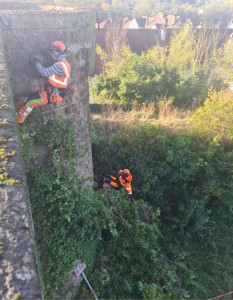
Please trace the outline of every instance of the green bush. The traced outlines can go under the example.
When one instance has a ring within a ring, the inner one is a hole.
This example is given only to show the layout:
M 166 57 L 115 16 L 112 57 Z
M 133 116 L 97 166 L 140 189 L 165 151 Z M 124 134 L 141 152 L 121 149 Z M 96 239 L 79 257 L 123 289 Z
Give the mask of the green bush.
M 109 92 L 108 96 L 122 104 L 130 106 L 135 100 L 140 104 L 158 100 L 161 96 L 165 95 L 168 97 L 175 95 L 176 86 L 179 82 L 179 76 L 175 68 L 169 68 L 165 63 L 159 64 L 155 64 L 148 60 L 144 56 L 140 56 L 134 53 L 129 53 L 121 63 L 119 74 L 119 78 L 112 75 L 104 75 L 102 74 L 97 77 L 97 82 L 94 88 L 94 92 L 99 95 L 106 97 L 108 90 Z
M 218 140 L 222 140 L 233 141 L 233 124 L 232 120 L 233 110 L 233 102 L 232 98 L 233 94 L 231 91 L 227 90 L 226 91 L 222 91 L 218 93 L 214 91 L 210 91 L 209 96 L 205 101 L 202 107 L 196 110 L 189 122 L 190 126 L 195 131 L 202 135 L 210 135 L 213 139 L 214 137 Z

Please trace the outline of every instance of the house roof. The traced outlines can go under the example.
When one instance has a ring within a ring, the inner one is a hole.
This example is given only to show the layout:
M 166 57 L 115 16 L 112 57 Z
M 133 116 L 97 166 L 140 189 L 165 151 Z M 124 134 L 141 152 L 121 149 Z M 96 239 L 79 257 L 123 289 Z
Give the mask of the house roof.
M 137 17 L 135 19 L 137 23 L 140 28 L 145 28 L 146 22 L 146 18 L 144 17 L 139 17 L 141 18 Z
M 128 29 L 133 21 L 135 20 L 138 25 L 139 28 L 145 28 L 146 22 L 147 22 L 147 18 L 145 17 L 135 17 L 131 20 L 130 20 L 125 24 L 124 24 L 122 28 L 124 29 Z
M 179 28 L 180 22 L 176 23 L 178 22 L 175 23 L 176 19 L 176 16 L 174 15 L 169 15 L 165 17 L 163 13 L 160 13 L 153 18 L 149 17 L 150 18 L 144 17 L 135 17 L 132 19 L 126 22 L 122 27 L 122 29 L 129 29 L 133 21 L 136 21 L 138 28 L 143 28 L 150 29 L 154 26 L 159 25 L 165 25 L 170 28 Z M 107 19 L 99 24 L 99 28 L 101 29 L 105 29 L 112 25 L 112 24 L 111 20 Z M 98 24 L 96 22 L 96 28 L 98 28 Z
M 162 13 L 159 14 L 153 18 L 152 19 L 145 28 L 151 28 L 155 25 L 163 25 L 165 24 L 165 20 Z
M 128 29 L 132 21 L 133 20 L 130 20 L 124 24 L 122 28 L 124 29 Z
M 176 16 L 174 15 L 169 15 L 165 17 L 164 16 L 162 13 L 160 13 L 152 19 L 145 28 L 149 29 L 153 27 L 155 25 L 166 25 L 170 27 L 171 29 L 173 26 L 173 24 L 176 28 L 177 26 L 175 24 Z
M 107 19 L 108 20 L 102 21 L 104 22 L 99 23 L 99 26 L 98 23 L 96 23 L 95 28 L 104 29 L 109 28 L 109 26 L 113 24 L 112 23 L 111 21 Z

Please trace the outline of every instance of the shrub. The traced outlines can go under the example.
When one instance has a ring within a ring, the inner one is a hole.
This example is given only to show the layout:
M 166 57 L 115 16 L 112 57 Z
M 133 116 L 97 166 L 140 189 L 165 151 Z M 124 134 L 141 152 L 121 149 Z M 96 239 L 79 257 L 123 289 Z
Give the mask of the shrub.
M 233 102 L 232 98 L 233 94 L 232 92 L 228 90 L 217 93 L 215 91 L 211 90 L 208 97 L 205 101 L 203 107 L 200 107 L 193 115 L 189 123 L 192 129 L 199 133 L 203 135 L 211 136 L 213 139 L 214 137 L 218 140 L 224 140 L 233 141 L 233 124 L 232 120 L 233 110 Z
M 110 190 L 103 193 L 102 197 L 105 198 L 105 204 L 108 210 L 106 224 L 102 232 L 102 242 L 99 246 L 97 253 L 95 270 L 90 277 L 94 285 L 95 290 L 102 298 L 129 299 L 153 299 L 155 295 L 162 299 L 181 297 L 189 294 L 181 290 L 180 291 L 175 272 L 167 262 L 166 257 L 160 253 L 159 240 L 161 235 L 158 224 L 159 219 L 159 209 L 155 210 L 148 204 L 141 200 L 138 201 L 132 205 L 127 196 L 123 196 L 124 191 L 116 193 Z

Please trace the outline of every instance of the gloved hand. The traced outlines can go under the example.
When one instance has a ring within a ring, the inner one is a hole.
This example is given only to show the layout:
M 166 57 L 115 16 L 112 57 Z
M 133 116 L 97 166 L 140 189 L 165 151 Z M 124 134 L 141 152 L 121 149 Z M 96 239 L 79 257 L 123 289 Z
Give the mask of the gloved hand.
M 134 199 L 132 194 L 129 195 L 131 202 L 134 202 Z
M 29 57 L 29 62 L 34 65 L 37 63 L 35 62 L 40 62 L 38 61 L 40 60 L 32 56 Z

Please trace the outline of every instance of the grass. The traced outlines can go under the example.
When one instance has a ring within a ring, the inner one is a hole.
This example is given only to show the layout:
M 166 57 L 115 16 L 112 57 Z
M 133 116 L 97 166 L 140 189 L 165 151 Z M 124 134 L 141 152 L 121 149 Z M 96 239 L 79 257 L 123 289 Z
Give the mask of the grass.
M 130 110 L 126 110 L 119 106 L 113 109 L 110 105 L 103 105 L 100 114 L 92 113 L 92 119 L 94 124 L 99 123 L 104 124 L 104 133 L 108 138 L 112 133 L 112 124 L 116 133 L 120 133 L 126 126 L 135 123 L 141 123 L 141 124 L 149 122 L 154 123 L 158 123 L 165 127 L 169 130 L 174 132 L 178 131 L 186 126 L 187 119 L 191 117 L 193 111 L 189 110 L 178 109 L 172 105 L 173 99 L 171 98 L 167 99 L 162 97 L 159 102 L 156 104 L 153 102 L 149 104 L 144 104 L 140 106 L 135 102 Z

